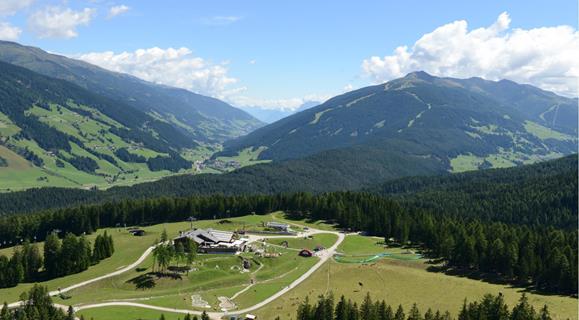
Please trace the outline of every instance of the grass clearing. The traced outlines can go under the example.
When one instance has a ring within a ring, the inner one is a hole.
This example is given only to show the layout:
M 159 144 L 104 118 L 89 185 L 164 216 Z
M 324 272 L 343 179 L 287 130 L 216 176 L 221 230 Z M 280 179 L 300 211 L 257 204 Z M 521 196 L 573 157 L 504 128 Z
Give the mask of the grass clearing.
M 82 315 L 85 319 L 104 320 L 120 319 L 129 320 L 137 319 L 142 320 L 158 320 L 162 313 L 167 320 L 175 320 L 182 319 L 186 315 L 178 313 L 165 312 L 130 306 L 112 306 L 110 307 L 106 307 L 83 310 L 76 312 L 78 316 Z
M 516 303 L 522 293 L 520 289 L 436 273 L 428 272 L 427 267 L 423 260 L 405 261 L 390 259 L 383 259 L 371 264 L 345 264 L 334 262 L 327 262 L 310 277 L 297 287 L 265 307 L 254 312 L 262 319 L 272 319 L 279 315 L 282 320 L 295 319 L 298 305 L 306 295 L 313 301 L 321 294 L 326 294 L 331 291 L 337 299 L 343 294 L 359 303 L 363 300 L 364 296 L 369 292 L 373 299 L 384 299 L 390 304 L 396 306 L 401 303 L 407 311 L 415 301 L 423 313 L 430 307 L 434 309 L 448 310 L 456 317 L 465 297 L 470 301 L 478 299 L 487 293 L 497 294 L 502 292 L 508 304 L 512 305 Z M 528 294 L 529 300 L 537 309 L 546 303 L 555 319 L 577 319 L 577 298 Z
M 537 123 L 530 121 L 525 121 L 524 126 L 526 131 L 530 133 L 543 140 L 548 139 L 553 139 L 563 141 L 576 141 L 578 137 L 575 137 L 565 134 L 559 132 L 543 126 Z
M 266 242 L 275 245 L 281 245 L 285 242 L 287 242 L 288 248 L 297 249 L 295 250 L 304 249 L 308 249 L 313 250 L 316 246 L 320 245 L 327 248 L 337 241 L 337 237 L 335 234 L 325 233 L 319 233 L 311 236 L 311 238 L 266 238 Z

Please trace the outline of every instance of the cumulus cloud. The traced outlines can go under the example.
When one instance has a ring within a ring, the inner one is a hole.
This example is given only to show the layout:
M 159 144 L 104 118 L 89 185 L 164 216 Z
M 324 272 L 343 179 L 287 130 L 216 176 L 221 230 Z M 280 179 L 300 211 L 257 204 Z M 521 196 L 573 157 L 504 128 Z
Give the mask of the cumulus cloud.
M 488 27 L 469 30 L 467 22 L 463 20 L 453 22 L 439 27 L 429 33 L 424 35 L 411 46 L 398 46 L 392 54 L 383 57 L 373 56 L 363 61 L 362 68 L 364 73 L 377 83 L 403 76 L 412 71 L 423 70 L 434 75 L 466 78 L 476 76 L 492 80 L 507 79 L 523 83 L 528 83 L 566 96 L 577 96 L 577 78 L 579 74 L 579 33 L 570 26 L 561 26 L 524 29 L 510 28 L 511 19 L 505 11 Z
M 20 28 L 13 26 L 8 23 L 4 22 L 0 22 L 0 40 L 8 40 L 13 41 L 18 39 L 20 34 L 22 31 Z
M 107 17 L 109 19 L 125 13 L 129 11 L 130 9 L 131 8 L 125 5 L 118 5 L 116 6 L 112 6 L 109 10 Z
M 180 48 L 170 48 L 164 49 L 156 47 L 145 49 L 139 49 L 133 52 L 127 52 L 115 53 L 111 51 L 90 53 L 74 56 L 77 58 L 113 71 L 127 73 L 145 80 L 157 83 L 186 89 L 203 94 L 223 99 L 228 96 L 237 93 L 241 88 L 231 88 L 238 80 L 228 75 L 227 63 L 214 64 L 194 55 L 190 49 L 184 47 Z
M 75 11 L 69 8 L 53 7 L 48 7 L 44 9 L 36 12 L 29 16 L 28 21 L 29 28 L 40 38 L 73 38 L 79 36 L 76 30 L 78 26 L 84 26 L 88 25 L 96 12 L 96 9 L 86 8 L 81 11 Z
M 0 3 L 0 16 L 6 16 L 15 14 L 16 12 L 29 6 L 33 3 L 34 0 L 1 0 Z

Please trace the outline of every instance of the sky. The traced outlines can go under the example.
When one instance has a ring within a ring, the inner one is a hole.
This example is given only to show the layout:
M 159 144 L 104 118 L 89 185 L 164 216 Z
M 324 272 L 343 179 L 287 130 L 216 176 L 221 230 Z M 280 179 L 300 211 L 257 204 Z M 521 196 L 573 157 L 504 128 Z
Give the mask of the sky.
M 423 70 L 438 76 L 465 77 L 477 76 L 492 80 L 507 79 L 530 84 L 568 96 L 577 96 L 577 79 L 579 72 L 579 36 L 577 29 L 577 0 L 521 1 L 488 0 L 484 1 L 365 1 L 294 0 L 290 1 L 242 0 L 181 1 L 105 0 L 0 0 L 0 38 L 38 47 L 48 51 L 87 61 L 111 70 L 128 73 L 149 81 L 185 88 L 198 93 L 219 98 L 237 106 L 254 106 L 271 109 L 291 110 L 308 101 L 320 101 L 350 90 L 387 81 L 417 70 Z

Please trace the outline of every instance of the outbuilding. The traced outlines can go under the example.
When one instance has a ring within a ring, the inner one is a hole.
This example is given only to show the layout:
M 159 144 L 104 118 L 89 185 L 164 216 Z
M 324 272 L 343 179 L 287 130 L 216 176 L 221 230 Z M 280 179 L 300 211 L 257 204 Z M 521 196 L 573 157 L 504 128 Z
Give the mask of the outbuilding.
M 288 232 L 290 228 L 291 227 L 287 224 L 276 222 L 267 222 L 266 227 L 269 228 L 274 229 L 279 231 Z
M 314 254 L 311 250 L 307 249 L 302 249 L 299 253 L 300 256 L 305 257 L 312 257 Z

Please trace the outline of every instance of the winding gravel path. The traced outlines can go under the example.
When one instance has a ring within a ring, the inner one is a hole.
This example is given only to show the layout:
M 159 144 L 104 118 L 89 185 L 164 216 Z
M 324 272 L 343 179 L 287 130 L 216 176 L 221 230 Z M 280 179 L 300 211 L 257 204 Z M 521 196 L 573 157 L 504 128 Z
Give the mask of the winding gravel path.
M 261 308 L 283 295 L 297 286 L 308 278 L 317 270 L 329 259 L 333 256 L 336 251 L 337 247 L 341 244 L 345 237 L 343 233 L 332 231 L 325 231 L 311 228 L 306 232 L 301 233 L 292 237 L 301 237 L 323 233 L 329 233 L 337 235 L 338 239 L 331 247 L 317 253 L 319 261 L 307 271 L 289 285 L 266 299 L 252 306 L 240 310 L 236 310 L 229 312 L 208 312 L 209 318 L 218 320 L 229 314 L 244 314 Z M 104 307 L 117 306 L 127 306 L 145 308 L 160 311 L 186 314 L 197 315 L 201 315 L 202 312 L 195 310 L 169 308 L 156 306 L 134 302 L 120 301 L 112 301 L 106 302 L 82 305 L 75 307 L 75 311 Z M 151 246 L 135 262 L 116 271 L 57 290 L 48 293 L 53 296 L 108 278 L 121 274 L 135 268 L 144 261 L 156 246 Z M 267 237 L 261 236 L 250 236 L 250 243 L 263 238 L 285 238 L 293 236 L 271 236 Z M 24 302 L 20 301 L 9 304 L 9 307 L 16 307 Z

